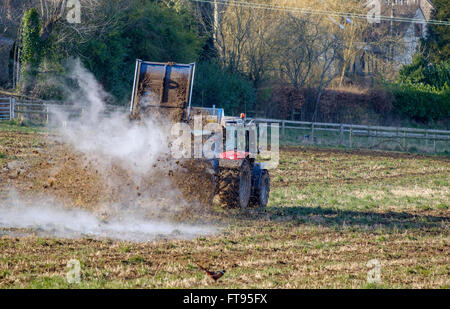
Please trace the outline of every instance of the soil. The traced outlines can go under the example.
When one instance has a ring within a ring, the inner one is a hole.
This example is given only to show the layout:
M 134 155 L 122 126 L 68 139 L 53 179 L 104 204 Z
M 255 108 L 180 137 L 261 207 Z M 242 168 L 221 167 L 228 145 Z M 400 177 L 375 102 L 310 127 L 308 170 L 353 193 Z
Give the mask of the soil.
M 301 147 L 280 150 L 280 166 L 271 172 L 271 202 L 265 210 L 212 209 L 203 222 L 224 226 L 220 234 L 203 236 L 190 240 L 179 240 L 172 236 L 145 242 L 120 241 L 113 239 L 95 239 L 89 236 L 78 239 L 55 238 L 41 235 L 39 231 L 9 228 L 0 229 L 0 288 L 220 288 L 224 289 L 253 288 L 449 288 L 448 272 L 449 258 L 449 202 L 448 187 L 450 171 L 450 160 L 446 158 L 382 152 L 330 150 Z M 92 186 L 99 186 L 94 167 L 88 166 L 89 173 L 84 172 L 83 156 L 72 151 L 66 145 L 51 143 L 45 134 L 0 131 L 0 204 L 3 200 L 2 193 L 14 186 L 22 193 L 62 193 L 71 202 L 69 195 L 76 196 L 75 186 L 83 183 L 75 178 L 86 180 L 87 185 L 77 189 L 85 192 L 81 198 L 86 200 L 93 199 L 93 205 L 104 198 L 105 188 L 98 187 L 99 194 L 93 192 Z M 69 259 L 78 259 L 81 264 L 82 283 L 76 286 L 66 281 Z M 378 259 L 382 264 L 381 284 L 367 283 L 368 261 Z M 70 187 L 62 168 L 55 179 L 47 178 L 52 168 L 67 159 L 67 170 L 71 165 L 79 175 L 70 177 L 75 181 Z M 220 281 L 214 282 L 197 267 L 197 263 L 212 270 L 226 269 L 227 273 Z M 135 188 L 123 182 L 124 190 L 143 196 L 147 187 Z M 164 187 L 161 178 L 152 185 Z M 190 213 L 201 213 L 197 205 Z M 200 185 L 197 194 L 205 191 Z
M 111 216 L 130 208 L 143 210 L 145 216 L 158 217 L 171 217 L 171 219 L 185 219 L 200 209 L 205 210 L 211 205 L 215 191 L 215 175 L 209 162 L 198 160 L 175 160 L 168 157 L 160 157 L 147 175 L 137 175 L 128 170 L 119 162 L 103 162 L 100 156 L 89 157 L 76 151 L 69 146 L 47 139 L 39 153 L 24 167 L 12 167 L 5 170 L 11 180 L 24 188 L 23 193 L 31 190 L 35 193 L 54 196 L 65 205 L 88 209 L 98 214 L 106 220 Z M 168 76 L 165 80 L 155 71 L 141 72 L 132 120 L 140 120 L 144 117 L 150 117 L 168 125 L 186 120 L 186 109 L 189 79 L 189 75 L 180 70 L 171 68 Z
M 21 160 L 9 162 L 0 172 L 1 177 L 9 180 L 7 184 L 15 188 L 21 193 L 36 196 L 47 196 L 54 197 L 66 207 L 82 208 L 91 211 L 106 220 L 119 212 L 140 209 L 146 217 L 168 218 L 178 220 L 184 220 L 201 211 L 207 211 L 212 201 L 215 189 L 214 174 L 209 163 L 195 160 L 187 160 L 181 161 L 162 158 L 156 162 L 148 174 L 137 176 L 116 162 L 106 164 L 76 151 L 68 145 L 50 139 L 41 143 L 38 151 L 34 150 L 26 155 L 31 157 L 25 163 Z

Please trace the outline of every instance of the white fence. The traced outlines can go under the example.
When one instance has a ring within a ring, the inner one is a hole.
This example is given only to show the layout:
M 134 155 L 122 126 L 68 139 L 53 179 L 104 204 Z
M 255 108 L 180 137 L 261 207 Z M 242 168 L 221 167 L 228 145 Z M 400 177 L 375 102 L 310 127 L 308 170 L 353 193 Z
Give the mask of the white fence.
M 296 145 L 300 144 L 317 145 L 339 147 L 358 148 L 381 149 L 406 151 L 441 152 L 450 151 L 450 131 L 446 130 L 439 130 L 397 127 L 374 126 L 345 124 L 293 121 L 286 120 L 255 118 L 247 118 L 253 120 L 257 123 L 278 123 L 280 127 L 281 142 L 286 145 Z
M 14 119 L 14 107 L 13 100 L 15 99 L 9 98 L 0 98 L 0 121 L 3 120 L 9 120 Z
M 280 127 L 280 143 L 286 145 L 310 145 L 355 148 L 383 149 L 390 150 L 429 152 L 450 152 L 450 130 L 438 130 L 397 127 L 374 126 L 330 123 L 323 123 L 257 118 L 248 118 L 258 123 L 278 123 Z M 28 101 L 11 98 L 0 98 L 0 120 L 7 120 L 20 118 L 35 122 L 48 123 L 52 112 L 61 110 L 75 117 L 82 117 L 87 107 L 67 105 L 56 102 Z M 127 113 L 127 108 L 109 105 L 106 109 L 106 113 L 117 111 Z
M 14 98 L 0 98 L 0 120 L 12 120 L 18 118 L 21 114 L 25 118 L 29 120 L 33 120 L 36 118 L 48 120 L 48 104 L 43 103 L 38 101 L 34 101 L 22 100 L 19 101 Z M 36 115 L 40 115 L 40 117 L 36 117 Z
M 30 121 L 34 123 L 48 124 L 51 117 L 55 112 L 61 111 L 72 117 L 82 117 L 84 113 L 88 110 L 88 106 L 77 106 L 65 104 L 55 101 L 42 101 L 20 100 L 13 98 L 0 98 L 0 120 L 13 120 L 17 119 Z M 119 106 L 107 105 L 105 111 L 107 113 L 118 111 L 122 111 L 125 113 L 127 109 Z

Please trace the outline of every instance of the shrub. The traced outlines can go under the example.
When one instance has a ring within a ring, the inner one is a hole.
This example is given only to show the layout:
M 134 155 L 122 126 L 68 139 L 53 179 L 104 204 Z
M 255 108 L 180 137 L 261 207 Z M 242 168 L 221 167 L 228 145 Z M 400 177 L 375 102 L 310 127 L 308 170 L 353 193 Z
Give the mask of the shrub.
M 369 90 L 368 96 L 368 100 L 371 106 L 373 107 L 375 111 L 383 116 L 387 115 L 392 111 L 394 98 L 391 92 L 387 91 L 380 87 L 376 87 L 378 88 L 373 88 Z
M 398 81 L 389 86 L 395 98 L 393 107 L 396 112 L 420 122 L 426 122 L 446 119 L 450 117 L 450 60 L 444 61 L 434 64 L 430 63 L 425 57 L 420 54 L 415 54 L 412 64 L 404 65 L 400 72 Z
M 400 83 L 390 85 L 391 91 L 395 98 L 393 105 L 394 111 L 408 117 L 420 122 L 425 122 L 441 120 L 450 117 L 450 89 L 447 85 L 442 89 L 423 84 Z
M 445 87 L 445 85 L 450 85 L 450 60 L 440 62 L 436 64 L 431 64 L 426 58 L 419 54 L 416 54 L 413 59 L 413 62 L 409 65 L 404 65 L 400 71 L 399 78 L 399 82 L 403 83 L 422 84 L 428 85 L 434 87 L 436 87 L 440 89 Z
M 26 93 L 33 89 L 35 80 L 41 60 L 42 52 L 42 45 L 40 39 L 40 30 L 41 26 L 39 14 L 36 9 L 33 8 L 26 12 L 23 17 L 22 49 L 21 62 L 21 77 L 20 84 L 21 90 Z

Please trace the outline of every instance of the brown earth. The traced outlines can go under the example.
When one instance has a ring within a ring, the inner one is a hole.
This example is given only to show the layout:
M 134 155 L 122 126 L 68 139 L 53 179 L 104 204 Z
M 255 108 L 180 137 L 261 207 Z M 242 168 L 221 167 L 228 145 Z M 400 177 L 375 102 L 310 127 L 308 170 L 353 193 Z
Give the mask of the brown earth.
M 81 239 L 57 239 L 16 229 L 0 229 L 0 288 L 284 288 L 449 288 L 449 192 L 450 160 L 444 158 L 383 152 L 324 150 L 304 148 L 281 149 L 280 166 L 270 174 L 273 180 L 269 207 L 263 211 L 213 208 L 203 219 L 225 227 L 219 234 L 188 240 L 165 239 L 140 243 L 85 237 Z M 46 140 L 47 134 L 0 131 L 0 193 L 15 185 L 21 193 L 58 193 L 58 181 L 33 177 L 32 171 L 45 170 L 37 167 L 48 149 L 65 148 L 60 144 L 53 145 Z M 77 258 L 81 263 L 82 283 L 76 286 L 66 282 L 67 262 Z M 367 284 L 368 262 L 373 259 L 379 260 L 382 266 L 380 284 Z M 197 267 L 196 262 L 213 270 L 227 269 L 226 275 L 216 284 Z M 78 176 L 95 183 L 98 176 L 93 172 Z M 66 157 L 62 151 L 52 157 L 55 162 Z M 67 160 L 68 167 L 74 165 L 73 160 Z M 424 176 L 416 177 L 416 173 L 428 173 Z M 42 166 L 51 168 L 53 161 Z M 75 171 L 85 168 L 81 165 Z
M 111 206 L 120 206 L 119 209 L 136 207 L 144 210 L 148 216 L 165 217 L 169 216 L 173 219 L 183 219 L 201 210 L 207 210 L 212 201 L 215 188 L 214 179 L 211 168 L 207 162 L 186 160 L 182 161 L 163 158 L 158 160 L 147 175 L 139 176 L 121 166 L 120 162 L 113 162 L 109 163 L 90 158 L 83 154 L 74 150 L 71 146 L 55 141 L 52 137 L 45 134 L 39 138 L 39 142 L 35 141 L 36 135 L 21 134 L 9 132 L 0 132 L 0 137 L 7 140 L 2 148 L 8 157 L 15 157 L 19 159 L 8 163 L 0 171 L 1 178 L 8 180 L 2 185 L 13 187 L 22 194 L 56 197 L 58 201 L 67 207 L 75 207 L 89 210 L 105 218 L 114 214 L 114 210 Z M 17 142 L 17 136 L 20 136 L 20 142 Z

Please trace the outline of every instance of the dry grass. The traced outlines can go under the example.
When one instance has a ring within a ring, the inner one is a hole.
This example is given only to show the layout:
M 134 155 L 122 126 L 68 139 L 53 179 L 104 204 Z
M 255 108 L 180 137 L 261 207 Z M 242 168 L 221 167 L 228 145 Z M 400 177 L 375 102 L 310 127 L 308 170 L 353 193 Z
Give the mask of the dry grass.
M 37 237 L 28 231 L 0 229 L 0 269 L 0 288 L 67 288 L 74 287 L 97 288 L 357 288 L 374 287 L 397 288 L 449 288 L 450 255 L 449 220 L 449 197 L 450 159 L 390 153 L 335 151 L 291 148 L 282 150 L 280 168 L 272 173 L 272 193 L 269 208 L 264 212 L 252 211 L 221 210 L 217 206 L 203 219 L 211 224 L 224 227 L 217 236 L 201 237 L 191 241 L 167 240 L 143 243 L 90 239 L 57 239 Z M 6 155 L 1 164 L 17 159 L 27 161 L 36 159 L 39 155 L 35 150 L 43 147 L 43 134 L 7 132 L 0 134 L 0 151 Z M 81 285 L 69 285 L 65 279 L 67 262 L 71 259 L 81 260 L 82 280 Z M 382 262 L 381 285 L 367 284 L 368 261 L 375 258 Z M 226 268 L 227 274 L 217 283 L 212 282 L 196 266 L 196 261 L 215 270 Z M 21 186 L 13 178 L 3 183 Z

